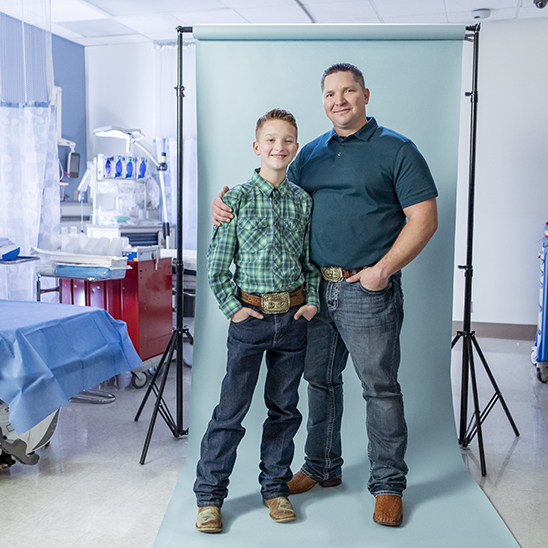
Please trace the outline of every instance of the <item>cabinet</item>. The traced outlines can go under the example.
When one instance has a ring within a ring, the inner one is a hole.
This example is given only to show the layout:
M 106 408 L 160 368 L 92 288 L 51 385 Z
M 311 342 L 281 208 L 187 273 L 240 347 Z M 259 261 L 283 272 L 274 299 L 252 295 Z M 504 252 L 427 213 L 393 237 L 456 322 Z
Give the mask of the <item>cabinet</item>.
M 127 263 L 133 268 L 127 271 L 125 278 L 118 280 L 92 281 L 69 278 L 60 279 L 62 303 L 105 308 L 113 318 L 122 320 L 127 323 L 129 335 L 141 359 L 146 360 L 163 353 L 170 339 L 173 327 L 172 300 L 172 263 L 170 257 L 156 261 L 132 261 Z

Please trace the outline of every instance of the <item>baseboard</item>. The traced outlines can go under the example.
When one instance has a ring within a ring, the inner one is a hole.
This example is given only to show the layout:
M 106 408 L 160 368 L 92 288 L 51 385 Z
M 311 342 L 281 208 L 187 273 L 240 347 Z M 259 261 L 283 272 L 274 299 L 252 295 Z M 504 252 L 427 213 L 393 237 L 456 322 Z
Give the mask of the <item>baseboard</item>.
M 517 324 L 504 324 L 496 323 L 472 322 L 471 330 L 474 331 L 477 337 L 520 340 L 526 340 L 535 341 L 537 329 L 537 325 Z M 458 322 L 453 321 L 453 335 L 463 329 L 462 321 Z

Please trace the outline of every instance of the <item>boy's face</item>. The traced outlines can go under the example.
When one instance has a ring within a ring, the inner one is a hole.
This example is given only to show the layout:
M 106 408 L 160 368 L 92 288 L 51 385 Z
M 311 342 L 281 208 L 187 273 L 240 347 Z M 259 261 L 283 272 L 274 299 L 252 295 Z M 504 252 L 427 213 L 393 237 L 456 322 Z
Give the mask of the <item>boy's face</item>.
M 295 156 L 299 146 L 297 142 L 297 130 L 288 122 L 276 119 L 265 122 L 259 131 L 258 139 L 253 144 L 253 148 L 257 156 L 261 156 L 261 172 L 265 173 L 268 180 L 268 174 L 281 173 L 285 176 L 285 171 Z

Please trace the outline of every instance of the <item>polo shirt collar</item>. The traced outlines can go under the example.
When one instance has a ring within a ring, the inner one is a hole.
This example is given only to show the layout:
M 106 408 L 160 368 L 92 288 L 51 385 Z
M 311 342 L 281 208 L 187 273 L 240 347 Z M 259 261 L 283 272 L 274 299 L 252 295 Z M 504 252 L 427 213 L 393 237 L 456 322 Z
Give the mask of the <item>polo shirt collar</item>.
M 328 136 L 328 141 L 334 138 L 338 140 L 342 140 L 352 138 L 354 138 L 365 141 L 368 141 L 378 126 L 376 121 L 374 117 L 368 117 L 368 122 L 361 128 L 353 134 L 343 137 L 339 136 L 333 127 L 331 131 Z
M 270 197 L 273 191 L 277 189 L 282 195 L 289 192 L 289 186 L 286 178 L 276 187 L 268 181 L 259 175 L 260 168 L 256 168 L 251 178 L 251 183 L 257 187 L 265 196 Z

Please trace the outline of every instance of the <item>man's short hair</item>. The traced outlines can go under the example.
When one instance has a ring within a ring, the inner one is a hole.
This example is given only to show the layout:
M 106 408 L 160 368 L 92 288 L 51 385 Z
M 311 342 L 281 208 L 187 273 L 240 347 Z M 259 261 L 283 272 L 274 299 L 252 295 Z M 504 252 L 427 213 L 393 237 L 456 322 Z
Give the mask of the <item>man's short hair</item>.
M 364 77 L 362 72 L 355 66 L 351 64 L 347 63 L 338 63 L 331 66 L 324 71 L 321 78 L 321 89 L 323 93 L 324 87 L 324 82 L 326 77 L 332 74 L 339 72 L 351 72 L 355 81 L 365 90 L 366 88 Z
M 255 133 L 258 140 L 260 130 L 265 123 L 271 120 L 280 120 L 290 123 L 295 129 L 297 135 L 298 131 L 296 120 L 294 116 L 289 112 L 283 109 L 276 108 L 271 110 L 257 120 L 256 128 Z

